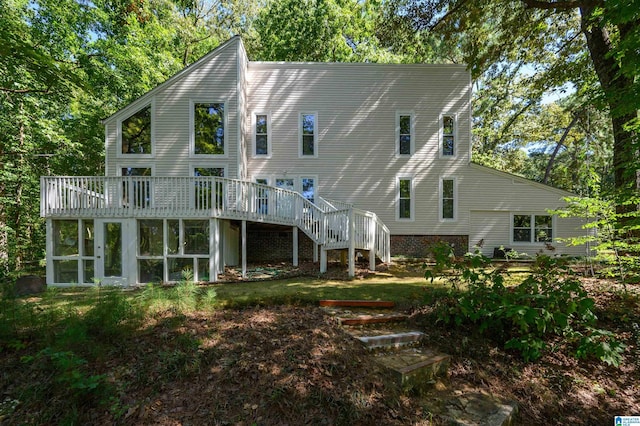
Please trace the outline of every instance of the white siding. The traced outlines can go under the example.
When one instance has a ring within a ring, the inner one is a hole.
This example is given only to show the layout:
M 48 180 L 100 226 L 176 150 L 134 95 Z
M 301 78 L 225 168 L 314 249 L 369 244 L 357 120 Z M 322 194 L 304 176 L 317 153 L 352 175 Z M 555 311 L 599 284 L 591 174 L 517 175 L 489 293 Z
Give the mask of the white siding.
M 136 167 L 150 167 L 154 165 L 155 176 L 187 176 L 192 174 L 188 164 L 195 162 L 201 164 L 214 163 L 218 165 L 222 163 L 227 165 L 227 177 L 235 178 L 238 174 L 238 142 L 239 138 L 238 107 L 238 73 L 237 68 L 240 39 L 236 37 L 166 82 L 107 119 L 105 122 L 107 134 L 106 148 L 107 156 L 106 172 L 108 176 L 117 175 L 117 165 L 124 165 Z M 189 158 L 190 134 L 190 111 L 192 99 L 199 101 L 225 102 L 225 146 L 226 158 L 206 159 Z M 117 152 L 117 123 L 151 101 L 155 103 L 155 112 L 151 119 L 155 137 L 154 158 L 131 158 Z
M 438 219 L 438 180 L 441 175 L 463 168 L 469 160 L 470 76 L 463 66 L 451 65 L 314 64 L 249 63 L 249 111 L 271 111 L 272 159 L 249 158 L 249 169 L 252 176 L 283 176 L 318 175 L 318 195 L 355 204 L 360 208 L 377 212 L 394 234 L 460 233 L 464 230 L 441 225 Z M 303 111 L 317 111 L 318 133 L 318 158 L 298 158 L 298 116 Z M 415 154 L 409 158 L 395 156 L 396 111 L 415 111 Z M 396 177 L 400 175 L 413 177 L 416 188 L 416 222 L 396 221 Z M 458 114 L 457 160 L 439 159 L 439 116 L 445 111 Z

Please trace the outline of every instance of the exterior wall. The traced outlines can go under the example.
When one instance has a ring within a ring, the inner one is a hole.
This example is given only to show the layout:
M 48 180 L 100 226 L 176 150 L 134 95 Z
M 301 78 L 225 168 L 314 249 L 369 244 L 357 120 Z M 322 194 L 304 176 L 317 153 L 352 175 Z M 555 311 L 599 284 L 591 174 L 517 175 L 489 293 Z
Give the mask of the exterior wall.
M 250 154 L 248 163 L 251 177 L 281 177 L 318 176 L 318 195 L 350 203 L 362 209 L 376 212 L 393 234 L 459 235 L 469 232 L 466 227 L 440 223 L 438 216 L 438 186 L 440 176 L 465 168 L 469 161 L 471 77 L 463 65 L 300 64 L 250 63 L 248 85 L 248 113 L 271 112 L 272 158 L 253 158 Z M 299 135 L 299 116 L 301 112 L 317 112 L 318 158 L 298 158 Z M 396 180 L 398 175 L 413 176 L 415 187 L 415 220 L 396 220 Z M 396 116 L 399 111 L 412 111 L 414 115 L 414 153 L 411 157 L 396 156 Z M 457 114 L 456 157 L 452 159 L 439 157 L 440 115 L 446 113 Z M 250 133 L 245 140 L 254 141 Z
M 261 262 L 274 262 L 278 261 L 291 262 L 293 250 L 293 238 L 292 229 L 288 227 L 284 227 L 280 230 L 253 228 L 248 224 L 247 237 L 247 260 L 254 263 Z M 301 261 L 309 261 L 313 260 L 313 242 L 302 231 L 298 230 L 298 259 Z
M 117 176 L 119 167 L 152 167 L 154 176 L 189 176 L 193 174 L 192 165 L 215 167 L 226 167 L 226 177 L 237 178 L 239 174 L 239 155 L 238 142 L 240 138 L 240 107 L 238 61 L 239 52 L 245 52 L 240 49 L 240 39 L 236 37 L 230 40 L 200 60 L 107 119 L 105 123 L 106 139 L 106 176 Z M 225 102 L 225 156 L 218 158 L 194 158 L 189 154 L 191 134 L 191 101 Z M 128 117 L 150 103 L 152 104 L 152 131 L 154 142 L 152 158 L 142 158 L 118 152 L 118 122 Z

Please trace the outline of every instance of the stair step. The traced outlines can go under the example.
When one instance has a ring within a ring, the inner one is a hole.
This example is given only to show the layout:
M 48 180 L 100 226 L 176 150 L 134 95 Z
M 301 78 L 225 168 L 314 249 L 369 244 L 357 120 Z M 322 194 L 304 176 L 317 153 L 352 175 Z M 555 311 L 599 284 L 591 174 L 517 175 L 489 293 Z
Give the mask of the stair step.
M 318 303 L 322 306 L 349 307 L 368 307 L 387 308 L 391 308 L 395 306 L 395 303 L 391 301 L 382 301 L 360 300 L 322 300 Z
M 422 348 L 399 351 L 397 352 L 377 355 L 376 359 L 379 363 L 391 370 L 394 374 L 399 385 L 406 390 L 422 390 L 432 385 L 437 377 L 442 377 L 448 375 L 448 368 L 450 361 L 450 356 Z
M 385 347 L 398 347 L 419 341 L 424 337 L 424 333 L 416 331 L 410 331 L 412 332 L 390 334 L 375 336 L 361 336 L 356 338 L 364 344 L 367 348 L 371 349 Z
M 346 325 L 350 326 L 355 325 L 361 325 L 374 324 L 389 323 L 406 321 L 408 315 L 400 314 L 395 314 L 391 315 L 364 315 L 355 317 L 347 318 L 338 318 L 339 323 L 342 325 Z

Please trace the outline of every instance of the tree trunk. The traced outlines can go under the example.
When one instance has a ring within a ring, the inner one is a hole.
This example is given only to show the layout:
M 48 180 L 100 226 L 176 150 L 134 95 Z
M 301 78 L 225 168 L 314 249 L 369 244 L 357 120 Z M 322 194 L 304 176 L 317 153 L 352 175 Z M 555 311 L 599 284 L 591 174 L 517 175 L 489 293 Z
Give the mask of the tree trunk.
M 574 114 L 572 119 L 557 144 L 553 152 L 548 161 L 544 177 L 542 183 L 548 184 L 548 180 L 555 161 L 555 159 L 560 149 L 563 145 L 569 133 L 573 126 L 577 123 L 579 116 L 578 114 Z
M 637 117 L 637 111 L 631 112 L 625 112 L 625 95 L 631 93 L 633 88 L 633 79 L 622 74 L 619 65 L 610 53 L 612 51 L 610 38 L 607 29 L 591 18 L 596 6 L 580 6 L 582 21 L 582 30 L 586 37 L 588 47 L 595 70 L 609 106 L 613 129 L 614 143 L 613 162 L 615 189 L 620 190 L 638 190 L 640 186 L 638 171 L 638 156 L 636 151 L 635 142 L 637 136 L 633 130 L 624 129 L 626 125 Z

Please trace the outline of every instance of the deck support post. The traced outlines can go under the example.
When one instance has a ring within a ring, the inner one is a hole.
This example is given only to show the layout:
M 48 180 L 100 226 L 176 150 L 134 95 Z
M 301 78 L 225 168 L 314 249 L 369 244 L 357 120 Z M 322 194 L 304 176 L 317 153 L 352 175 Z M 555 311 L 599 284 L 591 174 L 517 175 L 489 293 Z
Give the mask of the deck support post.
M 354 212 L 352 207 L 349 211 L 349 220 L 348 243 L 349 243 L 348 250 L 348 277 L 355 277 L 355 227 Z
M 370 239 L 369 262 L 369 267 L 370 271 L 375 271 L 376 261 L 376 239 L 377 235 L 376 230 L 376 225 L 374 221 L 369 221 L 370 231 Z
M 299 263 L 298 256 L 298 230 L 297 226 L 293 226 L 292 228 L 293 242 L 293 254 L 292 258 L 293 266 L 297 267 Z
M 319 245 L 314 243 L 313 246 L 313 262 L 315 263 L 319 261 Z
M 211 220 L 210 225 L 211 229 L 209 241 L 209 252 L 210 254 L 209 271 L 210 282 L 218 282 L 218 275 L 220 260 L 219 245 L 219 219 L 215 218 Z
M 326 250 L 323 245 L 320 249 L 320 273 L 326 273 L 327 271 L 327 250 Z
M 242 277 L 245 280 L 247 276 L 247 241 L 246 243 L 247 235 L 246 236 L 247 231 L 246 220 L 242 220 L 241 224 L 241 243 L 242 249 L 241 247 Z

